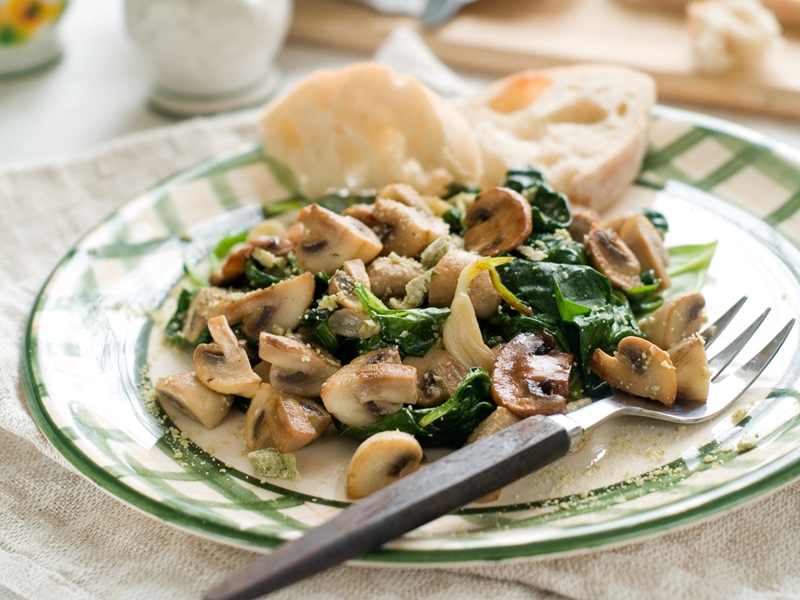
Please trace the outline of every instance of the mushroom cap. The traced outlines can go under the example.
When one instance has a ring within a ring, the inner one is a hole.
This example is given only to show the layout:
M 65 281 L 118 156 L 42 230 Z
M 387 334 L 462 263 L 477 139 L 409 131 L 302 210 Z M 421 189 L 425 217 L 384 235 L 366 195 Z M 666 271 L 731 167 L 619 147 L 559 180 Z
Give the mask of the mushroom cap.
M 290 337 L 261 332 L 259 343 L 259 356 L 262 360 L 270 363 L 269 381 L 273 387 L 280 391 L 310 398 L 319 396 L 323 383 L 337 371 L 340 365 L 336 359 L 323 349 Z
M 497 356 L 492 373 L 491 394 L 497 405 L 504 407 L 519 417 L 526 417 L 537 414 L 547 415 L 566 412 L 566 398 L 569 393 L 569 382 L 573 358 L 572 354 L 557 351 L 555 339 L 548 333 L 536 334 L 524 333 L 503 344 Z
M 277 395 L 277 391 L 269 383 L 263 383 L 252 398 L 246 414 L 243 435 L 245 446 L 248 451 L 252 451 L 268 447 L 272 442 L 271 434 L 268 425 L 268 421 L 267 408 L 275 395 Z
M 711 375 L 711 371 L 708 366 L 707 358 L 702 339 L 696 336 L 692 336 L 682 340 L 668 350 L 669 355 L 676 370 L 677 386 L 677 397 L 687 401 L 704 402 L 708 399 Z
M 641 214 L 636 214 L 627 219 L 622 226 L 619 233 L 620 238 L 638 259 L 642 271 L 653 270 L 657 278 L 661 280 L 658 291 L 671 287 L 671 282 L 666 267 L 669 262 L 669 255 L 664 245 L 662 236 L 648 218 Z
M 467 373 L 467 369 L 456 359 L 445 350 L 433 345 L 424 357 L 406 356 L 402 363 L 415 367 L 417 373 L 418 405 L 422 407 L 436 406 L 443 403 L 451 397 Z
M 206 328 L 208 319 L 223 314 L 228 305 L 241 298 L 242 294 L 225 289 L 211 286 L 200 288 L 189 305 L 182 333 L 188 342 L 195 342 Z
M 388 256 L 378 257 L 370 263 L 366 270 L 369 277 L 371 291 L 380 298 L 385 300 L 391 297 L 403 296 L 406 292 L 406 285 L 413 279 L 422 275 L 425 271 L 421 264 L 414 259 L 392 253 Z
M 461 250 L 453 250 L 444 255 L 435 266 L 433 272 L 428 293 L 428 301 L 433 306 L 450 306 L 453 301 L 461 272 L 469 265 L 480 259 L 479 255 Z M 470 282 L 468 294 L 477 317 L 484 319 L 495 315 L 502 299 L 492 283 L 489 271 L 481 271 Z
M 597 227 L 592 227 L 586 237 L 586 245 L 587 257 L 592 267 L 599 271 L 606 276 L 614 287 L 625 289 L 631 289 L 643 285 L 640 278 L 641 266 L 635 255 L 613 231 Z
M 511 250 L 523 242 L 530 236 L 533 226 L 531 205 L 526 198 L 512 189 L 501 187 L 493 187 L 483 191 L 469 206 L 466 212 L 466 224 L 468 228 L 464 235 L 465 247 L 484 256 L 496 256 L 505 251 Z
M 314 295 L 315 282 L 314 275 L 310 273 L 304 273 L 295 277 L 278 282 L 267 288 L 251 292 L 225 308 L 225 314 L 231 324 L 243 322 L 245 335 L 257 341 L 262 330 L 272 334 L 276 327 L 283 331 L 294 330 L 299 324 L 302 316 L 311 305 Z
M 228 255 L 221 268 L 221 272 L 212 274 L 209 278 L 209 283 L 213 286 L 220 286 L 232 283 L 245 273 L 245 263 L 247 259 L 251 254 L 254 246 L 246 245 Z
M 353 456 L 348 467 L 346 488 L 348 497 L 355 499 L 363 498 L 402 477 L 418 469 L 423 458 L 423 451 L 418 441 L 410 434 L 399 431 L 383 431 L 372 436 L 360 444 Z
M 162 379 L 156 384 L 155 391 L 162 403 L 166 401 L 173 404 L 189 417 L 201 423 L 208 429 L 212 429 L 219 425 L 228 413 L 233 399 L 232 395 L 217 392 L 202 384 L 194 372 L 186 372 L 172 375 Z
M 425 248 L 438 238 L 449 233 L 449 227 L 441 218 L 425 214 L 418 210 L 397 201 L 384 198 L 378 198 L 373 207 L 372 216 L 378 223 L 376 228 L 383 244 L 382 255 L 388 255 L 393 252 L 401 256 L 418 259 Z
M 706 302 L 704 296 L 698 292 L 691 292 L 676 296 L 668 300 L 646 318 L 640 320 L 638 324 L 645 338 L 659 347 L 666 350 L 672 347 L 682 340 L 698 332 L 707 320 L 705 309 Z
M 634 395 L 658 401 L 668 406 L 674 404 L 677 393 L 677 381 L 676 372 L 668 353 L 647 340 L 637 337 L 632 336 L 621 339 L 613 358 L 600 349 L 596 349 L 590 358 L 589 365 L 594 372 L 613 387 Z
M 208 320 L 208 327 L 214 342 L 210 344 L 201 344 L 196 347 L 193 358 L 196 373 L 199 380 L 205 385 L 211 389 L 224 394 L 235 394 L 252 398 L 256 393 L 261 383 L 260 377 L 253 372 L 247 354 L 230 328 L 224 315 L 219 315 Z
M 293 452 L 307 445 L 318 438 L 332 422 L 331 416 L 320 406 L 312 400 L 277 391 L 270 399 L 265 408 L 265 418 L 271 438 L 278 450 L 283 453 Z
M 302 268 L 313 273 L 324 272 L 331 276 L 347 260 L 360 259 L 367 264 L 381 252 L 382 244 L 377 235 L 360 221 L 348 216 L 339 215 L 314 203 L 302 209 L 296 218 L 304 227 L 305 233 L 303 239 L 295 248 L 297 260 Z

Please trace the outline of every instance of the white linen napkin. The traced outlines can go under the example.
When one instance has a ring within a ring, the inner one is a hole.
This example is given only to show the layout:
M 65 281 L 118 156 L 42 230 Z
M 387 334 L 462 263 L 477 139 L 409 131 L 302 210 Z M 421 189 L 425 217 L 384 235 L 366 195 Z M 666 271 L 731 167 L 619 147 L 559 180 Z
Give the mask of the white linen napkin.
M 255 139 L 254 111 L 206 119 L 198 119 L 132 136 L 70 160 L 0 168 L 0 329 L 3 338 L 0 348 L 0 598 L 80 600 L 108 599 L 199 598 L 204 590 L 255 558 L 254 553 L 212 542 L 154 520 L 109 496 L 73 470 L 41 434 L 28 412 L 20 381 L 23 339 L 27 318 L 37 293 L 52 269 L 87 229 L 129 199 L 172 173 L 237 144 Z M 457 600 L 476 598 L 552 600 L 560 598 L 656 599 L 695 598 L 758 599 L 800 598 L 800 484 L 794 483 L 776 493 L 701 524 L 613 548 L 561 556 L 505 562 L 439 566 L 435 568 L 342 566 L 274 594 L 275 600 Z M 385 48 L 377 56 L 391 63 L 409 47 L 404 41 L 399 48 Z M 397 33 L 393 43 L 409 39 L 408 33 Z M 452 90 L 461 85 L 453 78 Z

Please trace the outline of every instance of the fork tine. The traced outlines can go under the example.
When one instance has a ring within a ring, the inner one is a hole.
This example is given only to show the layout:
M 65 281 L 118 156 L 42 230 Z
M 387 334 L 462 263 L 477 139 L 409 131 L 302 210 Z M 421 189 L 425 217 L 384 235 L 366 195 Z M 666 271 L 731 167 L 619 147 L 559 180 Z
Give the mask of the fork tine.
M 728 365 L 738 354 L 750 339 L 772 309 L 768 308 L 758 317 L 732 342 L 712 358 L 708 362 L 708 367 L 711 371 L 712 375 L 711 380 L 714 381 Z
M 747 296 L 743 296 L 727 311 L 713 323 L 708 326 L 700 335 L 705 341 L 705 347 L 707 348 L 716 340 L 719 335 L 728 325 L 741 308 L 748 298 Z
M 710 394 L 707 403 L 711 412 L 715 413 L 731 403 L 738 398 L 750 387 L 753 382 L 763 371 L 780 349 L 795 323 L 795 319 L 791 319 L 777 335 L 759 352 L 744 365 L 735 371 L 722 382 L 712 385 Z

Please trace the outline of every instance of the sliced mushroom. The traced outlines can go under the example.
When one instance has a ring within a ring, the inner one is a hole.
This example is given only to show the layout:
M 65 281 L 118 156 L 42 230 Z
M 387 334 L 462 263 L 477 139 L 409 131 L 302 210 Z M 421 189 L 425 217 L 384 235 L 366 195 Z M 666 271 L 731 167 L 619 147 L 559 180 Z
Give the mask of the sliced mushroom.
M 346 424 L 360 426 L 369 425 L 388 415 L 400 410 L 404 404 L 413 404 L 417 403 L 416 368 L 401 364 L 396 348 L 376 350 L 353 360 L 350 364 L 343 367 L 323 384 L 320 395 L 327 410 L 336 418 Z
M 204 287 L 199 290 L 192 300 L 188 308 L 183 330 L 183 334 L 187 341 L 192 343 L 196 341 L 206 328 L 208 319 L 223 314 L 227 306 L 242 297 L 240 293 L 216 287 Z
M 268 252 L 276 257 L 285 256 L 294 249 L 295 243 L 285 237 L 279 236 L 271 236 L 261 235 L 257 237 L 249 240 L 249 244 L 255 248 L 259 248 Z
M 397 201 L 382 198 L 375 202 L 372 215 L 379 223 L 376 230 L 383 244 L 382 255 L 388 255 L 393 252 L 399 255 L 417 259 L 428 245 L 438 238 L 449 233 L 449 227 L 441 218 L 428 215 Z
M 263 236 L 280 236 L 286 233 L 286 227 L 279 219 L 264 219 L 249 230 L 247 237 L 247 242 L 250 243 L 250 241 Z
M 578 205 L 570 205 L 572 217 L 572 224 L 569 228 L 570 237 L 575 241 L 583 245 L 585 236 L 588 234 L 593 225 L 598 225 L 600 217 L 597 212 L 589 208 Z
M 617 234 L 612 231 L 598 227 L 591 228 L 585 239 L 586 243 L 587 258 L 593 267 L 608 277 L 613 286 L 622 289 L 631 289 L 643 285 L 640 278 L 641 268 L 639 261 L 629 248 L 622 241 Z
M 272 386 L 279 391 L 311 398 L 319 396 L 322 384 L 338 370 L 341 365 L 335 358 L 323 349 L 300 341 L 291 337 L 274 335 L 266 332 L 261 332 L 259 344 L 259 358 L 271 364 L 269 379 Z
M 415 367 L 417 373 L 418 405 L 422 407 L 429 407 L 441 404 L 451 397 L 467 373 L 467 369 L 457 360 L 444 349 L 433 346 L 424 357 L 407 356 L 402 363 Z
M 278 282 L 267 288 L 250 292 L 226 308 L 225 314 L 231 324 L 243 323 L 245 335 L 256 341 L 262 331 L 272 333 L 277 330 L 281 333 L 294 329 L 299 325 L 301 317 L 310 306 L 314 298 L 315 278 L 311 273 L 305 273 L 298 276 Z
M 348 338 L 354 338 L 367 339 L 381 332 L 381 327 L 366 314 L 362 308 L 356 309 L 342 308 L 333 312 L 328 320 L 328 324 L 333 332 L 338 335 Z
M 469 206 L 466 213 L 467 230 L 464 236 L 466 248 L 485 256 L 496 256 L 501 253 L 514 248 L 526 240 L 530 235 L 533 227 L 531 206 L 527 199 L 517 192 L 508 188 L 494 187 L 483 191 Z
M 246 352 L 242 347 L 223 314 L 208 320 L 208 328 L 215 343 L 198 345 L 193 356 L 194 367 L 198 378 L 202 383 L 211 389 L 224 394 L 235 394 L 251 398 L 255 395 L 261 382 L 260 378 L 253 372 Z
M 474 429 L 468 438 L 466 444 L 473 443 L 485 438 L 520 421 L 520 418 L 504 407 L 499 406 L 485 419 Z M 484 503 L 496 501 L 500 497 L 501 491 L 499 489 L 480 498 L 475 502 Z
M 620 230 L 619 237 L 637 258 L 642 271 L 654 270 L 655 276 L 662 281 L 658 288 L 659 291 L 669 288 L 671 284 L 666 268 L 669 261 L 669 255 L 664 245 L 661 235 L 648 218 L 638 213 L 625 221 Z
M 279 451 L 283 453 L 293 452 L 307 445 L 318 438 L 332 422 L 331 416 L 320 406 L 312 400 L 277 391 L 266 405 L 265 412 L 265 420 L 272 440 Z
M 479 255 L 461 250 L 452 250 L 443 256 L 434 268 L 428 293 L 428 301 L 431 306 L 450 306 L 454 299 L 459 277 L 464 268 L 478 260 Z M 470 284 L 468 293 L 477 317 L 483 319 L 489 318 L 495 315 L 502 301 L 492 282 L 488 271 L 482 271 L 473 278 Z
M 305 235 L 295 249 L 297 260 L 302 268 L 313 273 L 325 272 L 331 276 L 345 261 L 359 258 L 367 264 L 381 252 L 382 245 L 375 233 L 362 223 L 352 217 L 339 215 L 316 204 L 312 204 L 301 210 L 296 219 L 305 227 Z
M 374 204 L 366 204 L 358 203 L 347 207 L 342 213 L 342 215 L 354 218 L 373 230 L 380 226 L 380 222 L 373 216 Z
M 636 214 L 629 211 L 606 220 L 599 225 L 604 229 L 610 230 L 614 232 L 619 235 L 619 234 L 624 223 L 630 218 Z
M 676 370 L 677 384 L 677 397 L 686 400 L 700 402 L 705 402 L 708 397 L 710 385 L 711 371 L 708 366 L 707 358 L 702 339 L 696 336 L 692 336 L 681 341 L 669 349 L 668 353 Z
M 192 419 L 201 423 L 208 429 L 212 429 L 219 425 L 228 413 L 234 396 L 217 392 L 203 385 L 194 372 L 176 374 L 162 379 L 157 384 L 155 388 L 156 393 L 161 402 L 170 402 Z
M 378 193 L 377 197 L 394 200 L 420 211 L 422 213 L 428 215 L 434 214 L 430 206 L 416 190 L 409 185 L 400 183 L 394 183 L 386 186 Z
M 271 434 L 269 430 L 268 423 L 267 409 L 272 400 L 278 393 L 269 383 L 262 383 L 256 393 L 252 398 L 246 414 L 243 435 L 245 446 L 248 451 L 252 451 L 268 447 L 272 442 Z
M 222 265 L 220 273 L 215 273 L 209 276 L 209 283 L 213 286 L 220 286 L 229 285 L 244 275 L 246 261 L 253 251 L 253 245 L 246 245 L 229 254 L 225 261 Z
M 698 292 L 692 292 L 677 296 L 667 301 L 647 317 L 641 320 L 638 324 L 645 338 L 659 347 L 666 350 L 672 347 L 680 341 L 698 332 L 707 320 L 704 296 Z
M 622 339 L 613 357 L 608 355 L 600 349 L 596 349 L 590 358 L 589 365 L 594 372 L 613 387 L 634 395 L 652 399 L 669 406 L 675 403 L 677 391 L 677 381 L 675 369 L 668 353 L 650 342 L 642 338 L 630 336 Z
M 346 491 L 349 498 L 358 499 L 365 497 L 419 468 L 423 457 L 423 451 L 418 441 L 410 434 L 399 431 L 384 431 L 371 436 L 358 447 L 348 466 Z
M 547 415 L 566 412 L 566 398 L 569 393 L 569 380 L 574 355 L 558 351 L 554 337 L 545 332 L 540 334 L 520 334 L 502 346 L 497 356 L 492 373 L 491 393 L 496 405 L 505 407 L 520 418 L 538 414 Z
M 367 268 L 371 290 L 374 294 L 383 300 L 387 300 L 392 297 L 404 296 L 406 292 L 406 285 L 412 280 L 424 274 L 425 270 L 419 262 L 413 259 L 393 253 L 388 256 L 376 258 Z

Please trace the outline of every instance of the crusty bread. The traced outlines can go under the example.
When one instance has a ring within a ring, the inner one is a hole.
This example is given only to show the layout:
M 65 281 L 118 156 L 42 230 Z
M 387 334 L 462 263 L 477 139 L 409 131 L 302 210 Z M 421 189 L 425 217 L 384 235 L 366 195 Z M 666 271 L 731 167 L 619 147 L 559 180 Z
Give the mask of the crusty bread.
M 771 11 L 782 25 L 788 27 L 800 27 L 800 0 L 760 0 L 764 7 Z M 682 9 L 692 0 L 625 0 L 629 3 L 638 5 L 659 7 L 673 9 Z
M 655 84 L 648 75 L 622 67 L 582 65 L 518 73 L 495 82 L 465 102 L 460 109 L 472 126 L 482 150 L 484 162 L 483 186 L 497 185 L 503 181 L 506 169 L 531 164 L 541 169 L 552 186 L 568 195 L 573 202 L 601 211 L 618 199 L 637 175 L 646 149 L 646 135 L 651 107 L 655 100 Z
M 451 181 L 473 184 L 480 180 L 481 172 L 480 150 L 467 122 L 456 110 L 414 78 L 398 74 L 383 66 L 366 62 L 335 71 L 317 71 L 284 96 L 271 103 L 260 118 L 259 129 L 265 153 L 288 166 L 299 180 L 301 191 L 309 197 L 317 197 L 332 189 L 349 188 L 352 192 L 380 188 L 394 182 L 410 184 L 422 194 L 440 194 Z

